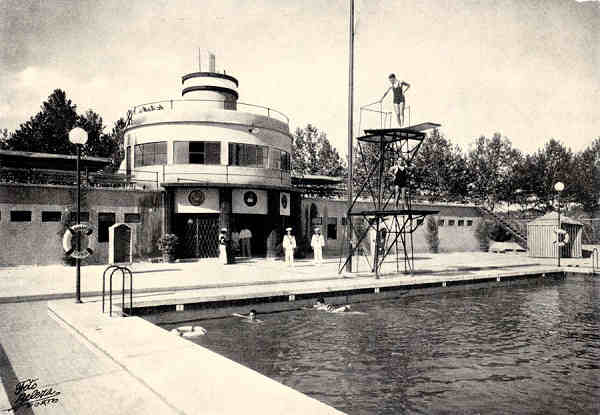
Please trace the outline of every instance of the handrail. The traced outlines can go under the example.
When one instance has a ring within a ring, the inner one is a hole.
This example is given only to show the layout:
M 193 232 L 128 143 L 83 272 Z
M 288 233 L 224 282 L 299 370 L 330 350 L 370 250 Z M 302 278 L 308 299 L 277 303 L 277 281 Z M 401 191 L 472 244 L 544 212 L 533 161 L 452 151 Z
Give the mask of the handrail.
M 278 119 L 278 117 L 272 117 L 271 114 L 274 113 L 283 118 L 288 125 L 289 123 L 289 118 L 283 113 L 273 108 L 258 105 L 235 101 L 223 100 L 199 99 L 175 99 L 173 100 L 163 100 L 145 103 L 133 106 L 131 110 L 132 114 L 136 114 L 139 108 L 156 105 L 159 105 L 163 108 L 153 108 L 149 110 L 150 112 L 154 110 L 161 110 L 165 109 L 162 105 L 168 105 L 171 110 L 173 110 L 173 103 L 184 102 L 211 102 L 229 104 L 235 104 L 235 109 L 223 108 L 227 110 L 237 110 L 237 106 L 245 107 L 258 108 L 262 110 L 266 110 L 268 118 Z
M 592 273 L 595 274 L 596 272 L 596 268 L 600 268 L 600 253 L 597 248 L 593 248 L 591 256 L 592 260 Z
M 128 312 L 130 315 L 133 308 L 132 296 L 133 290 L 133 280 L 132 271 L 128 267 L 117 265 L 110 265 L 104 270 L 103 275 L 102 300 L 102 313 L 105 313 L 106 278 L 107 272 L 112 269 L 109 278 L 109 316 L 113 317 L 112 316 L 112 278 L 115 272 L 121 271 L 122 277 L 122 301 L 121 308 L 122 314 L 126 314 L 125 311 L 125 273 L 129 274 L 130 284 L 129 295 L 130 293 L 129 304 L 129 308 Z

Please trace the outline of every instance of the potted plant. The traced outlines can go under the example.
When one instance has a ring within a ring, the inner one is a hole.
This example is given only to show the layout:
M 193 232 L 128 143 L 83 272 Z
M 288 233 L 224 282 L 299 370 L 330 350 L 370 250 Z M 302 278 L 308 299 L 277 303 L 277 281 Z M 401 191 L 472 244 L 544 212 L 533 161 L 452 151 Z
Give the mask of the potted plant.
M 175 256 L 175 252 L 176 246 L 178 242 L 178 237 L 174 234 L 164 234 L 158 241 L 158 249 L 162 252 L 163 262 L 174 262 Z
M 439 251 L 440 240 L 439 237 L 439 230 L 438 225 L 436 220 L 433 216 L 429 216 L 426 221 L 425 236 L 427 242 L 432 253 L 438 253 Z

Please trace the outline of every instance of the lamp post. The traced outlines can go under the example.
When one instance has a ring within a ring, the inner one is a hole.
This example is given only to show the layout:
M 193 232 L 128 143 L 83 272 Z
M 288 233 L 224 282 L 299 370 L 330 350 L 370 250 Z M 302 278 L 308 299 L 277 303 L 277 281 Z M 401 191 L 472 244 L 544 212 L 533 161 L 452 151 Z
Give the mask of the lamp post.
M 554 188 L 557 192 L 558 210 L 558 227 L 559 233 L 557 233 L 557 240 L 556 238 L 557 246 L 557 264 L 559 268 L 560 266 L 561 251 L 560 240 L 561 221 L 560 214 L 561 211 L 560 206 L 560 195 L 564 188 L 565 187 L 563 183 L 559 181 L 555 184 Z
M 87 141 L 88 136 L 86 131 L 81 128 L 77 127 L 69 131 L 69 141 L 77 146 L 77 202 L 76 206 L 77 210 L 77 225 L 80 225 L 80 190 L 81 186 L 80 177 L 80 161 L 81 145 L 84 145 Z M 81 304 L 81 289 L 80 266 L 80 258 L 76 258 L 76 302 Z M 76 248 L 79 252 L 81 247 L 80 232 L 77 232 L 76 243 Z

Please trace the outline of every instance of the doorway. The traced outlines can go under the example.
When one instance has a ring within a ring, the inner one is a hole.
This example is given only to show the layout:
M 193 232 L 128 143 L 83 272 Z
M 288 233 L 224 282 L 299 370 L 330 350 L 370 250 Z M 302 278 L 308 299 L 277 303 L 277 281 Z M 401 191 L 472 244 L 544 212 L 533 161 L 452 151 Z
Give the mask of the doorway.
M 177 258 L 211 258 L 218 257 L 219 218 L 219 214 L 178 214 L 176 217 L 176 233 L 179 238 L 179 243 L 177 249 Z

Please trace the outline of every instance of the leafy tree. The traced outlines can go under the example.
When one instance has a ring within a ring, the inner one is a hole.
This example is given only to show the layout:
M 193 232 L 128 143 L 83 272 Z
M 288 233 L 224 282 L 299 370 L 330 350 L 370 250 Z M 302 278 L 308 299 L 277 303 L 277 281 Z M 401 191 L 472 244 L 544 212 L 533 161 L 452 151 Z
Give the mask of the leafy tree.
M 600 136 L 594 140 L 590 146 L 580 153 L 575 156 L 573 162 L 574 167 L 573 170 L 576 175 L 572 183 L 573 188 L 572 191 L 578 202 L 581 203 L 585 212 L 591 214 L 600 207 Z
M 472 179 L 470 186 L 471 195 L 486 205 L 492 211 L 499 201 L 508 200 L 512 198 L 511 194 L 514 180 L 513 172 L 522 159 L 521 153 L 517 150 L 513 148 L 511 142 L 506 138 L 502 138 L 501 134 L 495 133 L 491 139 L 482 136 L 477 139 L 472 150 L 468 153 L 468 166 Z
M 5 149 L 7 140 L 8 140 L 9 136 L 9 134 L 8 129 L 4 128 L 5 129 L 0 129 L 0 149 Z
M 347 170 L 345 162 L 340 156 L 336 149 L 330 143 L 325 132 L 319 130 L 314 126 L 309 123 L 305 129 L 297 128 L 293 138 L 292 149 L 292 169 L 295 175 L 305 175 L 309 174 L 322 175 L 337 177 L 344 176 Z
M 458 145 L 455 146 L 441 134 L 436 128 L 423 143 L 414 160 L 414 180 L 421 194 L 428 196 L 432 200 L 453 200 L 462 199 L 467 196 L 469 177 L 466 158 Z
M 579 175 L 584 173 L 575 171 L 574 157 L 570 149 L 565 147 L 558 140 L 552 139 L 544 145 L 545 146 L 534 154 L 526 157 L 521 166 L 517 168 L 517 177 L 516 182 L 520 184 L 525 191 L 535 197 L 535 207 L 542 211 L 552 210 L 556 194 L 554 186 L 557 181 L 562 181 L 566 187 L 561 197 L 568 198 L 572 198 L 576 193 L 577 186 L 573 185 L 580 180 Z
M 118 149 L 114 128 L 112 134 L 104 133 L 103 119 L 91 109 L 81 116 L 76 113 L 76 106 L 67 97 L 65 92 L 60 89 L 56 89 L 41 106 L 41 111 L 32 117 L 26 122 L 21 124 L 19 128 L 2 141 L 5 149 L 20 151 L 40 152 L 58 154 L 76 154 L 76 146 L 69 141 L 68 136 L 69 131 L 76 127 L 82 127 L 88 134 L 88 141 L 82 149 L 82 155 L 105 157 L 112 157 Z
M 41 110 L 28 121 L 20 125 L 18 129 L 12 133 L 6 142 L 7 149 L 21 151 L 41 152 L 63 154 L 74 154 L 76 151 L 76 147 L 68 141 L 68 132 L 76 126 L 77 120 L 76 106 L 67 98 L 65 92 L 57 88 L 42 105 Z
M 113 170 L 118 170 L 121 163 L 125 157 L 124 132 L 126 127 L 126 122 L 124 118 L 121 118 L 115 122 L 110 134 L 111 139 L 115 144 L 117 149 L 113 152 L 112 157 L 113 160 L 112 163 Z
M 426 230 L 425 237 L 428 244 L 432 253 L 439 253 L 440 238 L 439 240 L 439 230 L 436 218 L 432 216 L 428 216 L 426 222 Z

